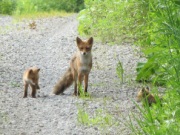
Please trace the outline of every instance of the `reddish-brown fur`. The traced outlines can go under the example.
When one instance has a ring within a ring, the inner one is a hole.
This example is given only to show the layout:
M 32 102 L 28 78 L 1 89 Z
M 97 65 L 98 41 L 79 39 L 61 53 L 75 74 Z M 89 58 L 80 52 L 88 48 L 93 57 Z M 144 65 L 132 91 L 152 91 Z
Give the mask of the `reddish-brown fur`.
M 144 88 L 144 87 L 138 92 L 137 97 L 137 102 L 139 102 L 146 99 L 144 98 L 147 98 L 147 101 L 150 106 L 153 104 L 151 103 L 156 103 L 155 97 L 149 92 L 149 88 L 148 87 Z
M 36 96 L 36 90 L 39 89 L 40 89 L 38 82 L 39 80 L 39 73 L 40 69 L 35 67 L 33 67 L 28 69 L 24 72 L 23 76 L 24 88 L 24 94 L 23 98 L 26 98 L 28 93 L 28 89 L 29 85 L 30 85 L 32 89 L 31 95 L 34 99 Z
M 83 41 L 78 37 L 77 36 L 76 41 L 78 50 L 72 58 L 70 62 L 70 68 L 66 72 L 63 77 L 63 78 L 59 80 L 59 81 L 55 86 L 53 92 L 53 93 L 57 95 L 63 93 L 65 89 L 69 87 L 74 81 L 74 95 L 78 95 L 79 94 L 78 90 L 78 86 L 81 85 L 83 80 L 84 80 L 84 87 L 85 92 L 87 92 L 88 84 L 88 78 L 90 71 L 92 67 L 92 58 L 91 51 L 93 43 L 93 39 L 92 37 L 87 40 L 88 41 Z

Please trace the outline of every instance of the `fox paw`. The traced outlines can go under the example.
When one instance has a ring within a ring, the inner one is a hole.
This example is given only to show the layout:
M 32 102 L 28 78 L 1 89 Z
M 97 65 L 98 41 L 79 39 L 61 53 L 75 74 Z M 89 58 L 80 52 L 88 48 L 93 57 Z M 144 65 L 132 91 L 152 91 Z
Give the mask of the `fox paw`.
M 74 96 L 80 96 L 80 93 L 73 93 Z
M 37 97 L 33 95 L 33 96 L 30 97 L 35 98 Z

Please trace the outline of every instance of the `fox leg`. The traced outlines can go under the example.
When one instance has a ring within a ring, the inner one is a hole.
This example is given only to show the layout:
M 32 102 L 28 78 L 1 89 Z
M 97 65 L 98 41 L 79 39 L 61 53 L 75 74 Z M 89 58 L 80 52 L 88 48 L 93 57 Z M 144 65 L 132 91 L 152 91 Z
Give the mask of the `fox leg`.
M 79 92 L 77 88 L 78 87 L 77 82 L 76 82 L 74 86 L 74 94 L 75 96 L 79 95 Z
M 24 94 L 23 98 L 26 98 L 27 96 L 28 88 L 28 84 L 26 82 L 24 85 Z
M 84 77 L 84 82 L 85 90 L 84 88 L 85 93 L 87 93 L 88 83 L 88 75 L 87 73 Z
M 36 84 L 36 89 L 40 89 L 39 84 Z
M 77 77 L 78 77 L 77 73 L 73 70 L 73 74 L 74 86 L 74 94 L 73 95 L 77 96 Z
M 31 83 L 32 93 L 31 91 L 31 96 L 34 98 L 36 98 L 36 85 L 32 85 Z
M 36 87 L 36 89 L 40 89 L 38 82 L 38 78 L 37 80 L 35 80 L 33 85 L 37 86 Z
M 77 96 L 77 79 L 75 79 L 74 84 L 74 95 Z

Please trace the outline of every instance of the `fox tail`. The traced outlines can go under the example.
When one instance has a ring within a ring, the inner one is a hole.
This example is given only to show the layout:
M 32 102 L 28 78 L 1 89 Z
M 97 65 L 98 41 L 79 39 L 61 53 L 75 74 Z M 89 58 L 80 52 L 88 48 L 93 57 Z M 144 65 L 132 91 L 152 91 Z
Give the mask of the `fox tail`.
M 53 90 L 53 93 L 56 95 L 58 95 L 64 92 L 67 88 L 71 86 L 73 82 L 73 75 L 71 69 L 72 68 L 69 68 L 64 75 L 58 82 L 55 86 Z

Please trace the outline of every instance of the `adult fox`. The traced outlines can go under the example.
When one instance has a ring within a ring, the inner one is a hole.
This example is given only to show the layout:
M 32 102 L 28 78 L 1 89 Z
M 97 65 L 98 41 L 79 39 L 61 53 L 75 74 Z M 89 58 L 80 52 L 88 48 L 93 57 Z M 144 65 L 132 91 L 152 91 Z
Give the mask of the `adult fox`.
M 92 66 L 92 56 L 91 51 L 93 44 L 93 39 L 92 37 L 85 41 L 81 40 L 78 36 L 76 39 L 77 47 L 77 51 L 73 57 L 72 58 L 70 62 L 70 66 L 62 78 L 58 82 L 55 86 L 53 92 L 53 93 L 57 95 L 63 93 L 65 89 L 72 85 L 74 81 L 74 95 L 76 95 L 76 96 L 80 94 L 79 91 L 79 86 L 81 86 L 83 79 L 84 81 L 84 87 L 85 93 L 87 92 L 88 84 L 88 80 L 89 74 L 91 70 Z

